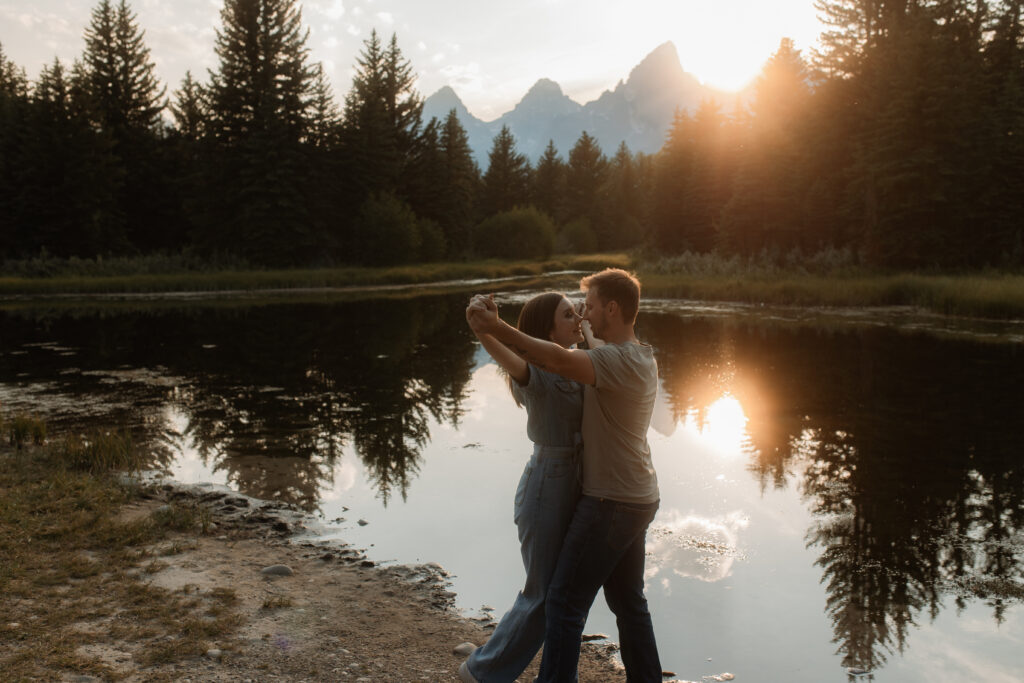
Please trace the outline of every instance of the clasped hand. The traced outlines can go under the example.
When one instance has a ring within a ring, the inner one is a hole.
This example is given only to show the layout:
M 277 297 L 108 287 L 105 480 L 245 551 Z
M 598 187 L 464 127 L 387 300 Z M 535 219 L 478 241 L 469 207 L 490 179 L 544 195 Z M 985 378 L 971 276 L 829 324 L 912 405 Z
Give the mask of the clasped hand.
M 498 309 L 496 304 L 493 299 L 493 294 L 486 296 L 478 294 L 473 296 L 466 310 L 466 319 L 472 330 L 477 333 L 486 331 L 489 325 L 496 323 L 498 318 Z

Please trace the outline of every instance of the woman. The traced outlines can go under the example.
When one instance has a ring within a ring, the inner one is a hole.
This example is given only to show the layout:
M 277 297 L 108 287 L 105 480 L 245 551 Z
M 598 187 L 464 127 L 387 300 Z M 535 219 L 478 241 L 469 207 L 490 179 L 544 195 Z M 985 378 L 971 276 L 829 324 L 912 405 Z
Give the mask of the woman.
M 533 454 L 525 468 L 516 491 L 514 512 L 527 580 L 511 608 L 501 619 L 490 639 L 472 653 L 459 669 L 460 678 L 467 683 L 512 682 L 524 671 L 543 644 L 545 629 L 544 604 L 548 587 L 579 493 L 576 452 L 580 442 L 579 430 L 582 417 L 582 385 L 532 366 L 490 335 L 476 333 L 482 345 L 505 371 L 514 400 L 527 411 L 527 434 L 534 445 Z M 580 317 L 569 299 L 560 293 L 548 292 L 534 297 L 525 304 L 518 318 L 517 328 L 530 336 L 551 341 L 567 348 L 584 341 Z M 472 328 L 472 307 L 467 308 L 467 320 Z

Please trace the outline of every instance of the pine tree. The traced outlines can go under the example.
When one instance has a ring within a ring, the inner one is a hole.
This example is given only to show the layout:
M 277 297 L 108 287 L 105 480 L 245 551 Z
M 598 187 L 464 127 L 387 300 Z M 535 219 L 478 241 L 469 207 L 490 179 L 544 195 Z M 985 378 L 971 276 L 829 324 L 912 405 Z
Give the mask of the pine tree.
M 646 204 L 643 195 L 643 179 L 640 163 L 636 160 L 623 140 L 619 146 L 615 156 L 610 163 L 605 193 L 608 205 L 608 214 L 613 230 L 610 234 L 611 240 L 607 247 L 611 249 L 621 249 L 635 246 L 644 237 L 644 211 Z
M 230 144 L 268 134 L 293 142 L 301 141 L 310 131 L 310 109 L 316 85 L 316 69 L 308 64 L 308 30 L 303 32 L 301 13 L 297 0 L 226 0 L 221 15 L 222 27 L 217 31 L 215 49 L 219 62 L 217 70 L 211 73 L 209 92 L 212 118 L 212 134 L 221 144 Z
M 27 97 L 28 91 L 28 82 L 24 70 L 18 67 L 6 57 L 4 53 L 2 43 L 0 43 L 0 97 L 7 98 L 22 98 Z
M 444 158 L 441 199 L 443 206 L 442 214 L 439 220 L 450 256 L 462 256 L 468 251 L 470 244 L 470 232 L 474 223 L 475 213 L 474 202 L 478 194 L 480 182 L 480 172 L 473 158 L 466 131 L 458 120 L 456 113 L 453 108 L 448 114 L 440 132 L 440 147 Z
M 804 246 L 802 202 L 806 189 L 804 142 L 810 94 L 806 66 L 791 39 L 783 38 L 779 48 L 766 63 L 756 83 L 750 127 L 731 200 L 720 221 L 720 243 L 729 250 L 747 253 L 770 248 L 786 251 Z
M 215 48 L 219 62 L 208 89 L 210 111 L 209 136 L 215 144 L 206 179 L 206 202 L 200 212 L 199 243 L 211 251 L 235 251 L 254 261 L 271 264 L 301 263 L 322 250 L 323 237 L 314 220 L 315 186 L 309 182 L 317 173 L 304 145 L 317 136 L 314 123 L 317 105 L 317 68 L 308 64 L 307 31 L 303 31 L 298 0 L 226 0 Z
M 597 238 L 598 249 L 608 249 L 618 240 L 615 234 L 616 226 L 609 221 L 607 201 L 604 191 L 608 173 L 608 163 L 596 139 L 584 131 L 577 140 L 570 151 L 566 169 L 565 192 L 565 209 L 567 220 L 571 221 L 581 219 L 587 222 Z
M 537 163 L 532 176 L 531 200 L 534 206 L 549 216 L 557 222 L 563 222 L 565 218 L 564 203 L 566 199 L 565 191 L 566 168 L 553 140 L 549 140 L 544 152 Z
M 15 215 L 19 199 L 20 187 L 17 180 L 20 169 L 16 159 L 22 143 L 28 107 L 28 84 L 24 71 L 7 58 L 0 42 L 0 257 L 12 253 L 18 248 L 17 244 Z
M 489 166 L 483 177 L 483 184 L 481 196 L 481 215 L 487 217 L 519 207 L 526 206 L 529 200 L 530 167 L 525 155 L 518 153 L 515 146 L 515 139 L 508 127 L 504 126 L 494 138 L 489 155 Z
M 182 138 L 191 142 L 196 142 L 204 136 L 209 115 L 209 111 L 206 100 L 206 93 L 204 87 L 193 79 L 191 72 L 187 71 L 180 88 L 174 94 L 174 101 L 169 105 L 175 124 L 175 130 Z
M 93 10 L 90 23 L 85 32 L 86 48 L 83 59 L 85 80 L 83 84 L 93 109 L 94 121 L 100 126 L 113 132 L 116 138 L 121 138 L 127 129 L 153 129 L 159 124 L 165 90 L 160 87 L 155 75 L 155 67 L 144 41 L 144 34 L 125 0 L 114 7 L 109 0 L 102 0 Z
M 1024 265 L 1024 231 L 1019 218 L 1024 214 L 1024 26 L 1021 0 L 1007 0 L 999 4 L 992 21 L 992 40 L 985 46 L 984 55 L 991 111 L 989 119 L 991 135 L 987 151 L 991 158 L 992 168 L 989 175 L 992 191 L 989 200 L 992 224 L 989 243 L 986 250 L 992 263 L 1002 263 L 1017 267 Z
M 372 193 L 396 193 L 407 200 L 413 179 L 408 167 L 421 132 L 423 100 L 415 90 L 415 77 L 410 62 L 402 56 L 394 34 L 386 50 L 374 30 L 359 55 L 352 87 L 346 98 L 342 129 L 343 150 L 353 167 L 347 176 L 359 192 L 354 199 L 359 202 Z

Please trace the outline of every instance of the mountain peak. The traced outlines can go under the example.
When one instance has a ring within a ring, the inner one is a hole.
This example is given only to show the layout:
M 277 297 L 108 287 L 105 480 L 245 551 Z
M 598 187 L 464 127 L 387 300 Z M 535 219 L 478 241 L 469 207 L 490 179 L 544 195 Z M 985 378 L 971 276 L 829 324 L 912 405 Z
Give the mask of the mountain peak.
M 557 83 L 547 78 L 541 78 L 534 84 L 524 97 L 523 100 L 543 97 L 544 99 L 552 98 L 560 98 L 564 96 L 561 86 Z
M 530 115 L 562 115 L 576 113 L 582 107 L 563 93 L 560 85 L 550 79 L 542 78 L 536 82 L 516 106 L 513 111 L 517 116 Z
M 667 80 L 671 83 L 675 84 L 679 82 L 685 73 L 681 65 L 677 50 L 672 41 L 667 41 L 656 48 L 651 52 L 636 66 L 631 71 L 628 81 L 638 80 L 643 81 L 652 79 L 661 80 Z

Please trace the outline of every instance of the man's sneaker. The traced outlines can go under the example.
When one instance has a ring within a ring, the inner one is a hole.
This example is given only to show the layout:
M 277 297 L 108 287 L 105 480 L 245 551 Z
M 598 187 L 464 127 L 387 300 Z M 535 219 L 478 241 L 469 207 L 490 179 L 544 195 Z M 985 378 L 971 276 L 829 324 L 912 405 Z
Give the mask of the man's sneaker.
M 467 661 L 463 661 L 459 668 L 458 672 L 460 679 L 463 683 L 479 683 L 469 670 Z

